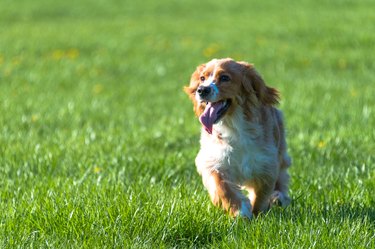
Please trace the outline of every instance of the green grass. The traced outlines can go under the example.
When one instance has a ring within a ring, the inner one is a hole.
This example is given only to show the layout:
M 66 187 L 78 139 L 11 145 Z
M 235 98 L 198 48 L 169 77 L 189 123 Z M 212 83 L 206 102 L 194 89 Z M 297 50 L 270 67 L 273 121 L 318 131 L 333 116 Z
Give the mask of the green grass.
M 375 248 L 375 54 L 375 1 L 272 1 L 164 1 L 46 1 L 18 1 L 2 0 L 0 7 L 0 248 L 126 248 L 130 247 L 293 248 Z M 255 220 L 232 219 L 212 205 L 195 169 L 194 159 L 199 147 L 199 124 L 193 115 L 191 103 L 182 91 L 195 67 L 214 57 L 228 57 L 253 62 L 269 84 L 280 89 L 283 97 L 280 107 L 284 112 L 287 123 L 289 150 L 293 160 L 291 189 L 292 205 L 285 209 L 275 208 Z

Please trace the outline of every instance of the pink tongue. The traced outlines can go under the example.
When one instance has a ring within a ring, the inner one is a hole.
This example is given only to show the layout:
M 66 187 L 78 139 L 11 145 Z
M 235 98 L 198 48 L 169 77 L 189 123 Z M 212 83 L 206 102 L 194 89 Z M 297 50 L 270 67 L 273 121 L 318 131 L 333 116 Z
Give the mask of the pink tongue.
M 206 131 L 210 134 L 212 134 L 212 128 L 215 121 L 217 119 L 219 110 L 222 108 L 223 102 L 220 102 L 212 103 L 211 102 L 207 104 L 204 111 L 199 118 L 200 121 L 204 127 Z

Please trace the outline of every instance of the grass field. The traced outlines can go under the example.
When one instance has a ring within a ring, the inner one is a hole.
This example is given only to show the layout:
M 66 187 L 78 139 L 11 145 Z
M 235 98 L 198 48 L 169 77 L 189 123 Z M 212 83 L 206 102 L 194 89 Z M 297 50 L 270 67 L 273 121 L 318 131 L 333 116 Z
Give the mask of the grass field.
M 95 1 L 1 0 L 0 8 L 0 248 L 162 248 L 181 247 L 242 248 L 375 248 L 375 11 L 375 2 L 370 0 L 300 1 L 196 1 L 111 1 L 99 0 Z M 191 104 L 182 90 L 196 66 L 215 57 L 226 57 L 253 62 L 269 84 L 280 89 L 282 96 L 281 108 L 284 112 L 287 123 L 289 150 L 293 160 L 291 189 L 292 205 L 285 209 L 276 208 L 252 221 L 231 218 L 211 204 L 193 164 L 198 148 L 200 125 L 194 117 Z

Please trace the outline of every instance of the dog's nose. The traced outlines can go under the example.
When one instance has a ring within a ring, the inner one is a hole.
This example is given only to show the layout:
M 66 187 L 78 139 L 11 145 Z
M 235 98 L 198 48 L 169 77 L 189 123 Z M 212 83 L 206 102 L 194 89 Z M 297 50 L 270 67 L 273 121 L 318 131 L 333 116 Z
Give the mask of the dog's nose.
M 197 90 L 198 95 L 202 98 L 206 97 L 210 94 L 211 90 L 211 87 L 207 86 L 199 86 Z

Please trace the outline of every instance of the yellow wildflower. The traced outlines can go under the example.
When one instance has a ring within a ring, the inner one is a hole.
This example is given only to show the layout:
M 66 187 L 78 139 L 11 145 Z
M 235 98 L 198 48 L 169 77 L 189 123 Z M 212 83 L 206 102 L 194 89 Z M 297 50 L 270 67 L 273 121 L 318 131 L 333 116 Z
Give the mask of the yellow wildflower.
M 79 55 L 79 50 L 75 49 L 71 49 L 66 52 L 66 56 L 70 59 L 76 59 Z
M 94 173 L 98 174 L 99 173 L 101 172 L 101 168 L 97 166 L 94 166 L 94 170 L 93 168 Z
M 95 94 L 101 94 L 99 93 L 103 92 L 103 85 L 98 83 L 99 84 L 95 84 L 92 89 L 92 92 Z
M 73 60 L 77 58 L 79 55 L 79 51 L 78 49 L 74 49 L 64 50 L 58 49 L 52 52 L 52 58 L 56 60 L 60 60 L 65 58 Z
M 53 59 L 58 60 L 62 59 L 64 56 L 64 51 L 60 50 L 55 50 L 54 52 L 53 50 L 52 57 Z
M 322 141 L 321 140 L 318 144 L 318 148 L 320 148 L 320 149 L 326 146 L 326 142 Z
M 39 116 L 38 114 L 37 114 L 33 114 L 31 117 L 31 120 L 34 124 L 37 120 L 38 122 Z

